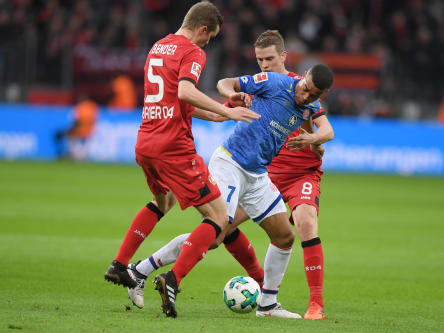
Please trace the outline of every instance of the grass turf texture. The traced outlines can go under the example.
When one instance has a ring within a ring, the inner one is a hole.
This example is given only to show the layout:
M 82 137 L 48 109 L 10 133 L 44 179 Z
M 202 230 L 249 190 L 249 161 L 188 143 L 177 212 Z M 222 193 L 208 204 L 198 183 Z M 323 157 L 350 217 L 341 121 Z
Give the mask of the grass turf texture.
M 320 236 L 323 242 L 325 261 L 325 299 L 327 319 L 322 321 L 288 320 L 273 318 L 256 318 L 254 313 L 239 315 L 228 310 L 222 301 L 222 289 L 230 277 L 245 273 L 223 247 L 210 252 L 182 282 L 177 304 L 179 317 L 175 319 L 165 318 L 160 309 L 160 298 L 151 283 L 147 283 L 144 309 L 140 310 L 130 304 L 125 289 L 105 282 L 103 276 L 115 254 L 134 215 L 151 197 L 140 169 L 136 166 L 64 163 L 0 162 L 0 251 L 1 255 L 0 286 L 0 331 L 47 332 L 126 332 L 138 331 L 159 332 L 417 332 L 444 330 L 443 298 L 444 179 L 435 178 L 326 174 L 323 179 L 320 218 Z M 136 254 L 135 259 L 143 259 L 179 233 L 189 232 L 201 220 L 193 209 L 183 212 L 176 206 L 160 223 Z M 289 310 L 303 314 L 306 309 L 308 293 L 303 268 L 301 249 L 297 242 L 279 294 L 279 301 Z M 265 233 L 250 221 L 242 226 L 262 262 L 268 245 Z

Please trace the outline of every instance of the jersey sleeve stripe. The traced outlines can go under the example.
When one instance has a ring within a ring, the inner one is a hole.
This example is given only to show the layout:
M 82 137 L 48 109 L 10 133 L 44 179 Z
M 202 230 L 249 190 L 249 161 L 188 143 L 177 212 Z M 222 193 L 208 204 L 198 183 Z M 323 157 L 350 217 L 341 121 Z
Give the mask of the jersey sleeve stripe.
M 220 147 L 225 153 L 231 157 L 232 157 L 232 154 L 225 148 L 221 145 Z
M 179 82 L 183 80 L 184 80 L 188 81 L 194 84 L 195 85 L 196 85 L 196 81 L 188 77 L 182 77 L 184 78 L 179 78 L 178 81 Z
M 311 117 L 313 118 L 311 119 L 315 119 L 321 116 L 326 115 L 325 111 L 322 109 Z

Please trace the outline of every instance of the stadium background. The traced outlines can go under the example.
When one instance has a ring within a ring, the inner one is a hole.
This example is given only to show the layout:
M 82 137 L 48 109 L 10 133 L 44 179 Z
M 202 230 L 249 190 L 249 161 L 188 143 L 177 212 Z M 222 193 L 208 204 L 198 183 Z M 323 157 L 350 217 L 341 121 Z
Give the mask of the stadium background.
M 0 330 L 91 332 L 133 330 L 200 332 L 248 329 L 274 333 L 278 327 L 284 331 L 393 332 L 443 331 L 442 310 L 444 270 L 443 230 L 444 212 L 444 79 L 444 5 L 442 1 L 322 0 L 238 0 L 214 1 L 226 18 L 220 36 L 206 48 L 209 61 L 199 88 L 218 99 L 214 84 L 219 78 L 258 72 L 252 45 L 258 34 L 265 29 L 279 29 L 286 40 L 288 69 L 301 73 L 317 60 L 331 65 L 337 79 L 325 102 L 336 136 L 326 147 L 320 217 L 320 235 L 326 247 L 326 308 L 328 320 L 322 323 L 258 322 L 253 316 L 239 317 L 226 311 L 219 294 L 228 278 L 242 273 L 225 250 L 214 251 L 185 279 L 179 305 L 181 318 L 178 322 L 159 320 L 158 296 L 149 290 L 144 311 L 130 311 L 123 289 L 104 284 L 101 278 L 138 208 L 150 200 L 140 168 L 134 165 L 134 143 L 140 119 L 144 61 L 150 45 L 168 32 L 175 32 L 192 1 L 154 0 L 71 0 L 0 0 L 0 262 L 3 268 L 0 273 Z M 87 96 L 100 106 L 94 129 L 85 140 L 64 141 L 67 154 L 58 154 L 54 135 L 73 126 L 78 103 Z M 195 212 L 182 212 L 176 206 L 137 254 L 139 260 L 179 233 L 190 231 L 199 218 Z M 304 312 L 307 293 L 297 245 L 281 289 L 280 301 L 291 309 Z M 206 159 L 233 127 L 231 123 L 212 123 L 195 120 L 193 126 L 197 148 Z M 244 228 L 262 260 L 268 245 L 261 229 L 248 223 Z
M 201 89 L 216 98 L 215 84 L 219 78 L 258 72 L 252 45 L 258 34 L 268 28 L 279 29 L 285 38 L 288 53 L 287 67 L 301 74 L 314 63 L 321 61 L 331 66 L 335 73 L 335 85 L 324 101 L 336 131 L 336 139 L 328 145 L 324 166 L 326 170 L 444 174 L 444 140 L 443 127 L 437 123 L 444 121 L 443 77 L 444 73 L 444 22 L 442 1 L 332 1 L 297 1 L 275 0 L 250 1 L 215 1 L 226 18 L 220 36 L 207 47 L 208 62 L 200 85 Z M 0 101 L 3 121 L 0 125 L 0 157 L 8 159 L 55 159 L 57 155 L 54 145 L 54 134 L 69 128 L 75 117 L 73 105 L 88 97 L 102 106 L 97 123 L 87 142 L 71 142 L 67 148 L 75 158 L 99 161 L 134 162 L 133 149 L 143 93 L 143 66 L 149 46 L 164 35 L 177 29 L 184 14 L 193 1 L 150 0 L 138 1 L 102 1 L 98 0 L 64 1 L 39 1 L 0 1 Z M 232 129 L 232 124 L 217 125 L 195 121 L 194 131 L 198 148 L 207 161 L 213 149 Z M 410 133 L 425 132 L 420 140 Z M 213 145 L 208 145 L 210 132 Z

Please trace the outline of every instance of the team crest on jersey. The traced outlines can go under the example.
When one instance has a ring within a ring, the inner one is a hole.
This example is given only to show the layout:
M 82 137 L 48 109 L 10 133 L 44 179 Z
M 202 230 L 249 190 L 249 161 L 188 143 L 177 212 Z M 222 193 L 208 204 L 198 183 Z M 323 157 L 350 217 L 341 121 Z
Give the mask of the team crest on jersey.
M 196 76 L 196 77 L 198 81 L 201 74 L 201 65 L 199 63 L 193 62 L 192 65 L 190 72 L 194 75 Z
M 255 74 L 253 77 L 254 81 L 256 84 L 260 82 L 267 81 L 268 79 L 268 74 L 266 72 L 262 72 L 262 73 Z
M 309 118 L 310 114 L 310 109 L 306 109 L 305 111 L 304 109 L 303 115 L 303 119 L 307 120 Z
M 294 126 L 296 124 L 298 117 L 296 115 L 292 115 L 289 119 L 288 121 L 288 125 L 290 126 Z

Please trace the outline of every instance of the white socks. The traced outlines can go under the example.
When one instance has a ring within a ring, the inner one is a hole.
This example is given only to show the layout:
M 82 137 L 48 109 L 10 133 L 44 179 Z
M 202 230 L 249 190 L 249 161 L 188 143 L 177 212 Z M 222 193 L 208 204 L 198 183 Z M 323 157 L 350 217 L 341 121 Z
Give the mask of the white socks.
M 264 265 L 264 284 L 261 297 L 260 304 L 263 307 L 271 305 L 277 302 L 277 294 L 284 275 L 290 259 L 292 248 L 286 249 L 281 249 L 277 247 L 270 243 L 269 247 L 266 254 Z
M 143 275 L 148 276 L 160 267 L 166 265 L 170 264 L 175 262 L 179 255 L 183 244 L 190 234 L 183 234 L 178 236 L 157 251 L 150 257 L 141 262 L 137 265 L 136 270 Z

